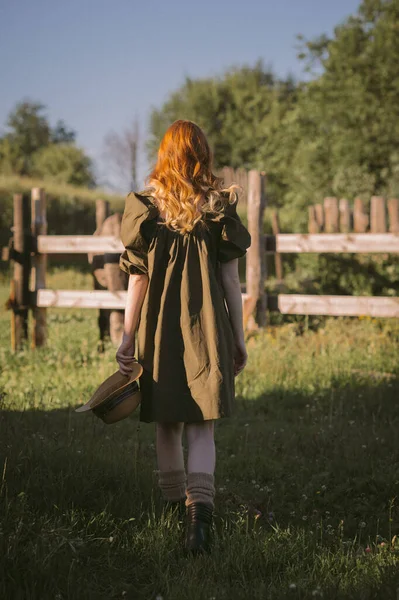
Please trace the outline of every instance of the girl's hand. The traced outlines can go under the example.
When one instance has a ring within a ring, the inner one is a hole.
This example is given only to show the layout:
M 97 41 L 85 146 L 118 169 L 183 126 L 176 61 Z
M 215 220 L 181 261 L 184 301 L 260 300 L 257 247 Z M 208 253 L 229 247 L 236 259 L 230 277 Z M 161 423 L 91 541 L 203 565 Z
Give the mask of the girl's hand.
M 235 343 L 234 356 L 234 374 L 235 378 L 245 367 L 248 359 L 248 356 L 244 340 L 241 340 Z
M 116 360 L 119 365 L 119 369 L 122 374 L 128 376 L 132 372 L 132 368 L 131 364 L 135 359 L 135 340 L 127 339 L 123 338 L 121 345 L 120 345 L 116 354 Z

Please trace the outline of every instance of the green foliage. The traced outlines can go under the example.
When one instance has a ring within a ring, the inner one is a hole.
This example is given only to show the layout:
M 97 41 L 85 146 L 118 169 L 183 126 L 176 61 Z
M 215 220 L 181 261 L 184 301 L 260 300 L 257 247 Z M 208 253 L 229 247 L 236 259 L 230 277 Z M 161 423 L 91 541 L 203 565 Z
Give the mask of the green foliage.
M 7 125 L 10 131 L 4 138 L 8 142 L 12 149 L 13 154 L 18 157 L 20 164 L 18 173 L 22 175 L 28 175 L 31 171 L 31 163 L 32 157 L 36 151 L 46 146 L 50 143 L 50 127 L 46 117 L 42 113 L 45 108 L 42 104 L 25 101 L 18 104 L 8 117 Z
M 385 1 L 373 0 L 362 3 L 357 14 L 335 29 L 335 37 L 307 43 L 308 57 L 314 62 L 318 60 L 323 73 L 308 84 L 300 103 L 301 111 L 309 114 L 309 121 L 302 130 L 304 143 L 308 144 L 310 132 L 327 151 L 326 160 L 321 161 L 317 153 L 311 153 L 308 162 L 308 170 L 323 164 L 330 187 L 326 192 L 341 193 L 353 196 L 360 192 L 367 193 L 385 193 L 394 173 L 393 153 L 396 149 L 399 138 L 399 84 L 398 75 L 399 53 L 399 39 L 397 32 L 399 21 L 399 3 L 395 0 Z M 349 189 L 349 194 L 342 189 L 343 181 Z M 356 182 L 361 186 L 359 192 L 353 189 Z M 356 174 L 353 183 L 348 182 L 352 174 Z
M 333 37 L 322 35 L 313 40 L 306 40 L 301 36 L 300 58 L 312 78 L 306 83 L 279 79 L 259 62 L 253 67 L 234 67 L 219 77 L 196 80 L 187 79 L 180 89 L 173 93 L 163 106 L 152 113 L 149 151 L 151 159 L 166 128 L 177 118 L 188 118 L 197 122 L 207 133 L 214 149 L 217 166 L 256 168 L 267 172 L 269 205 L 295 207 L 298 212 L 327 195 L 347 196 L 349 200 L 359 195 L 368 196 L 373 194 L 390 195 L 399 193 L 399 163 L 397 151 L 399 140 L 399 3 L 395 0 L 363 0 L 357 13 L 335 28 Z
M 92 164 L 90 158 L 79 148 L 73 145 L 65 143 L 54 143 L 41 149 L 33 155 L 32 176 L 47 180 L 52 180 L 58 183 L 64 183 L 76 186 L 92 187 L 94 184 L 94 178 L 92 172 Z
M 399 257 L 395 255 L 371 255 L 338 254 L 322 253 L 317 255 L 309 254 L 303 254 L 296 256 L 291 267 L 284 261 L 285 266 L 287 291 L 326 295 L 380 296 L 396 296 L 399 285 Z M 272 279 L 267 283 L 272 290 L 274 284 Z
M 75 143 L 76 134 L 73 130 L 69 129 L 67 125 L 65 124 L 63 120 L 58 120 L 54 128 L 51 133 L 51 142 L 55 144 L 62 143 L 62 144 L 69 143 Z
M 8 117 L 7 125 L 9 131 L 0 138 L 0 174 L 8 176 L 12 175 L 33 176 L 60 183 L 78 186 L 94 186 L 94 178 L 91 161 L 85 153 L 74 145 L 76 134 L 60 119 L 52 130 L 47 118 L 43 113 L 45 109 L 44 105 L 26 100 L 18 104 Z
M 196 121 L 205 131 L 215 154 L 215 165 L 218 169 L 224 166 L 265 169 L 269 174 L 269 195 L 273 185 L 276 189 L 276 198 L 284 181 L 284 171 L 275 152 L 277 147 L 285 141 L 282 126 L 283 118 L 292 110 L 296 100 L 296 86 L 291 79 L 281 81 L 259 61 L 253 68 L 248 67 L 232 68 L 221 77 L 196 80 L 187 79 L 179 90 L 173 93 L 161 109 L 154 109 L 151 116 L 150 137 L 148 144 L 149 158 L 153 160 L 160 141 L 168 126 L 176 119 L 184 118 Z

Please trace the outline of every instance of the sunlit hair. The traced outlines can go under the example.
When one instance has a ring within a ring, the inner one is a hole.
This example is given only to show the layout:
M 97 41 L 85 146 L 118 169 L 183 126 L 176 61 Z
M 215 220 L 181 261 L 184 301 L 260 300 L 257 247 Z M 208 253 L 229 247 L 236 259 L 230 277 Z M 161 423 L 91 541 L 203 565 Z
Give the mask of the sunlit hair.
M 184 233 L 192 231 L 198 222 L 204 222 L 202 215 L 208 212 L 219 213 L 228 202 L 233 203 L 236 199 L 236 195 L 241 188 L 236 183 L 224 189 L 222 179 L 213 174 L 213 156 L 205 135 L 201 128 L 193 122 L 188 120 L 177 120 L 167 130 L 161 142 L 155 166 L 146 180 L 148 193 L 154 198 L 156 205 L 162 214 L 164 224 L 169 228 Z

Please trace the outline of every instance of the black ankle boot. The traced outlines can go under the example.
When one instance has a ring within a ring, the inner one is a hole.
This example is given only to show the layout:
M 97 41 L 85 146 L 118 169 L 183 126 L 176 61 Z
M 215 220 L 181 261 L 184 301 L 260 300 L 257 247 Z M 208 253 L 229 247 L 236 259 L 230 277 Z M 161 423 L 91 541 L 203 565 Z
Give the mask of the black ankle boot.
M 187 508 L 187 524 L 185 543 L 185 550 L 189 553 L 196 554 L 210 551 L 213 510 L 211 506 L 209 505 L 198 502 L 193 502 Z

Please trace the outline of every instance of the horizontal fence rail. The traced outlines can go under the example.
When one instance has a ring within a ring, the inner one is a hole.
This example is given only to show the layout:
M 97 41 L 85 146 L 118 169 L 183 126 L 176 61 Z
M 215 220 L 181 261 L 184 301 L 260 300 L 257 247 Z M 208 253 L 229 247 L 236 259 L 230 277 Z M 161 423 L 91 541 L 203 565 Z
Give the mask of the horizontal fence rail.
M 391 234 L 387 233 L 377 234 L 343 234 L 337 233 L 333 234 L 324 233 L 320 234 L 291 234 L 265 235 L 266 252 L 271 253 L 277 252 L 280 253 L 326 253 L 330 252 L 335 253 L 399 253 L 399 234 Z
M 39 235 L 37 238 L 37 249 L 39 253 L 46 254 L 81 254 L 96 253 L 100 254 L 107 253 L 117 253 L 121 254 L 124 250 L 124 246 L 119 238 L 111 236 L 107 236 L 73 235 L 61 236 L 63 235 Z
M 329 253 L 399 253 L 399 234 L 384 233 L 380 234 L 338 234 L 289 234 L 265 235 L 265 249 L 267 253 Z M 99 237 L 84 235 L 77 236 L 71 235 L 67 236 L 57 235 L 38 235 L 37 240 L 37 251 L 42 254 L 58 254 L 121 253 L 125 250 L 121 240 L 112 236 L 103 236 Z
M 81 308 L 104 309 L 110 309 L 121 310 L 125 309 L 127 292 L 123 291 L 83 290 L 59 290 L 43 289 L 37 291 L 36 301 L 38 307 L 48 308 L 52 307 L 65 308 Z
M 399 298 L 389 297 L 342 296 L 328 296 L 285 294 L 280 294 L 277 296 L 270 296 L 267 303 L 270 310 L 277 310 L 281 313 L 286 314 L 297 314 L 337 316 L 360 316 L 383 317 L 399 317 Z
M 399 317 L 399 298 L 385 297 L 325 296 L 286 294 L 281 294 L 277 296 L 267 295 L 267 308 L 285 314 L 299 314 L 341 316 L 360 316 Z M 72 290 L 58 290 L 45 289 L 37 291 L 36 303 L 38 307 L 47 308 L 53 307 L 64 308 L 121 309 L 125 308 L 127 293 L 126 291 Z M 242 292 L 242 300 L 244 304 L 249 295 Z

